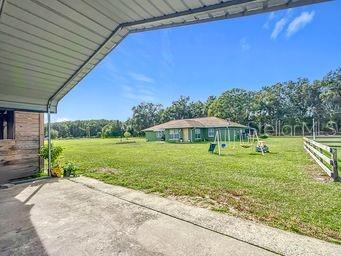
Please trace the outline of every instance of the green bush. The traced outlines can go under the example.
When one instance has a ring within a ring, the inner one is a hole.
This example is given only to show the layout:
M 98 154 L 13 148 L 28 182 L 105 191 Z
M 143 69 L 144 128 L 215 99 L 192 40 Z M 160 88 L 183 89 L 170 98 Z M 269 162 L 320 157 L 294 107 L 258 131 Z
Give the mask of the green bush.
M 102 130 L 101 134 L 102 138 L 116 137 L 121 136 L 123 131 L 122 132 L 121 124 L 118 122 L 113 122 L 109 123 L 102 128 Z
M 75 176 L 75 172 L 78 170 L 78 166 L 73 162 L 71 161 L 66 162 L 63 166 L 62 165 L 64 171 L 64 175 L 65 177 L 69 177 L 71 175 Z
M 127 131 L 124 132 L 124 136 L 127 140 L 130 136 L 131 138 L 131 133 Z
M 261 139 L 265 139 L 269 138 L 269 135 L 266 133 L 262 134 L 260 136 Z
M 51 129 L 51 139 L 57 139 L 59 136 L 59 134 L 57 130 Z
M 54 165 L 55 165 L 57 161 L 62 153 L 63 149 L 61 146 L 54 146 L 52 143 L 51 145 L 51 164 Z M 44 158 L 45 160 L 49 160 L 48 159 L 49 154 L 48 145 L 45 145 L 41 147 L 40 152 L 40 156 Z

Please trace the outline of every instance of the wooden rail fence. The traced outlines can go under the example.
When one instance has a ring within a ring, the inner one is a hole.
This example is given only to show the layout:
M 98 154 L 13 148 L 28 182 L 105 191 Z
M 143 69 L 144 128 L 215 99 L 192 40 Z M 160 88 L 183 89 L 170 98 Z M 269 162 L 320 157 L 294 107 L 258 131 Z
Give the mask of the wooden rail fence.
M 334 181 L 337 181 L 339 177 L 338 172 L 337 149 L 317 142 L 313 140 L 306 137 L 303 137 L 304 143 L 304 148 L 317 163 L 330 177 L 334 179 Z

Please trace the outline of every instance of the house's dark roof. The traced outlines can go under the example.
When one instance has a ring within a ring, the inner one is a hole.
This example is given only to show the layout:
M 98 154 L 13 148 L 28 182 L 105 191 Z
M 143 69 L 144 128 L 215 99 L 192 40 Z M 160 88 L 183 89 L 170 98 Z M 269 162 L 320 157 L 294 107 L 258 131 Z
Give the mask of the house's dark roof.
M 161 124 L 144 129 L 143 131 L 162 131 L 166 129 L 181 128 L 212 128 L 225 127 L 229 127 L 248 128 L 245 126 L 240 124 L 215 117 L 202 117 L 204 118 L 182 119 L 178 120 L 174 120 Z

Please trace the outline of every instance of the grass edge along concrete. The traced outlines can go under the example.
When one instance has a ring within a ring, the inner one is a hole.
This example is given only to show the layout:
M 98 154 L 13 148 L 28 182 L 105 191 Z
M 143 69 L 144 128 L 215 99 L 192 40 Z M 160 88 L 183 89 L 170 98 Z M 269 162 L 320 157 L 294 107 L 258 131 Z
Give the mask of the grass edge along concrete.
M 245 218 L 262 222 L 271 226 L 300 233 L 341 244 L 339 210 L 341 206 L 339 198 L 341 191 L 341 183 L 335 182 L 328 182 L 329 178 L 303 149 L 303 139 L 298 137 L 273 137 L 266 140 L 271 147 L 271 152 L 264 156 L 255 152 L 253 148 L 243 148 L 238 142 L 232 143 L 225 148 L 220 157 L 207 151 L 209 143 L 169 143 L 147 142 L 143 139 L 135 139 L 137 143 L 127 144 L 115 144 L 120 139 L 98 139 L 58 140 L 54 142 L 64 148 L 64 159 L 75 161 L 80 168 L 80 174 L 99 179 L 108 183 L 172 197 L 178 200 Z

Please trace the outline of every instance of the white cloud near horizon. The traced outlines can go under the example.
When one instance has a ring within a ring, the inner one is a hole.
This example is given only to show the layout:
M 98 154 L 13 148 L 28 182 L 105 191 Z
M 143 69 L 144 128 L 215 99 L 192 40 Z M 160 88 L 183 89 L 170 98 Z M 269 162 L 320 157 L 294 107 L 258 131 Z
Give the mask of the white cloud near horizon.
M 72 120 L 71 119 L 64 117 L 54 117 L 52 114 L 51 121 L 52 122 L 64 122 Z
M 278 21 L 277 21 L 273 30 L 270 37 L 271 37 L 271 39 L 275 40 L 282 31 L 284 28 L 287 22 L 287 19 L 286 18 L 282 18 Z
M 303 12 L 292 21 L 290 23 L 287 28 L 286 32 L 286 36 L 289 37 L 296 33 L 298 31 L 303 28 L 312 21 L 315 15 L 315 13 L 314 11 L 308 12 L 304 11 L 306 12 Z

